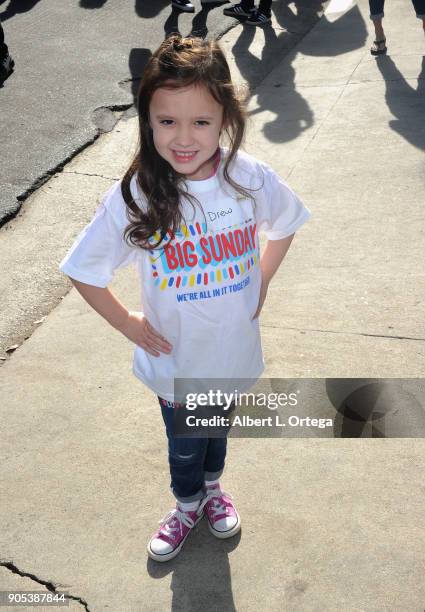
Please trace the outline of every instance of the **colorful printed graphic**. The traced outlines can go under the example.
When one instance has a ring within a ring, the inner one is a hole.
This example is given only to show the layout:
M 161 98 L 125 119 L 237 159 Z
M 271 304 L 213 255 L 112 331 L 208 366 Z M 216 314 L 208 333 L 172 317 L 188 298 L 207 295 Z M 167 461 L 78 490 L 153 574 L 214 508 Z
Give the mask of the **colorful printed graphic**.
M 167 246 L 150 251 L 150 259 L 154 284 L 162 290 L 173 287 L 178 288 L 190 288 L 201 285 L 205 286 L 211 283 L 217 284 L 227 281 L 239 280 L 251 267 L 257 264 L 259 248 L 255 223 L 249 218 L 242 227 L 240 223 L 212 233 L 207 233 L 207 223 L 196 223 L 192 225 L 183 226 L 173 235 L 168 231 L 163 240 Z M 160 237 L 159 232 L 152 237 L 152 244 L 158 241 Z

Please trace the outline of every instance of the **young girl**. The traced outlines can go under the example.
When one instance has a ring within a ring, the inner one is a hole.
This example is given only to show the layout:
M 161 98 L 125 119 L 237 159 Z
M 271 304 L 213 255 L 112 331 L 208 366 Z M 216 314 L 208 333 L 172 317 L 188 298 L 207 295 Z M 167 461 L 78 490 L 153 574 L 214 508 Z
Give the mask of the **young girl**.
M 136 344 L 133 371 L 158 397 L 166 429 L 172 491 L 177 501 L 176 508 L 166 515 L 148 545 L 148 556 L 158 561 L 165 561 L 177 555 L 189 533 L 206 512 L 211 532 L 218 538 L 231 537 L 239 531 L 241 522 L 230 496 L 221 489 L 219 480 L 224 468 L 227 438 L 180 438 L 173 435 L 173 417 L 177 408 L 173 387 L 175 379 L 257 379 L 264 369 L 258 319 L 270 281 L 290 246 L 294 233 L 309 217 L 309 213 L 291 189 L 265 164 L 239 151 L 244 134 L 245 122 L 243 107 L 235 92 L 225 56 L 216 42 L 175 36 L 164 41 L 146 66 L 138 96 L 140 146 L 136 156 L 124 177 L 110 188 L 91 222 L 80 234 L 60 266 L 87 302 L 115 328 Z M 116 269 L 132 262 L 137 263 L 142 289 L 142 312 L 129 312 L 107 288 Z M 265 232 L 268 242 L 259 260 L 259 230 Z M 230 143 L 229 149 L 220 147 L 220 139 L 225 133 Z

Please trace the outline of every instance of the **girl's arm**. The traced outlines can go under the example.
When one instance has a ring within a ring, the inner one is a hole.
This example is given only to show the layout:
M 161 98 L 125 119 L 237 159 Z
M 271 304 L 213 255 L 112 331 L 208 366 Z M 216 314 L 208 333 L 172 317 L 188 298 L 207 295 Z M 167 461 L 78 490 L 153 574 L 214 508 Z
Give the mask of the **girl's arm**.
M 165 338 L 154 329 L 146 318 L 142 313 L 128 311 L 125 307 L 112 293 L 108 288 L 101 288 L 81 282 L 71 278 L 72 283 L 82 296 L 94 310 L 104 318 L 116 329 L 122 333 L 130 340 L 154 356 L 159 356 L 161 352 L 170 353 L 172 347 Z
M 261 285 L 259 301 L 257 309 L 253 319 L 257 318 L 260 313 L 266 297 L 269 284 L 272 278 L 276 272 L 290 247 L 292 241 L 295 234 L 289 236 L 278 240 L 268 240 L 260 261 L 260 267 L 262 280 Z

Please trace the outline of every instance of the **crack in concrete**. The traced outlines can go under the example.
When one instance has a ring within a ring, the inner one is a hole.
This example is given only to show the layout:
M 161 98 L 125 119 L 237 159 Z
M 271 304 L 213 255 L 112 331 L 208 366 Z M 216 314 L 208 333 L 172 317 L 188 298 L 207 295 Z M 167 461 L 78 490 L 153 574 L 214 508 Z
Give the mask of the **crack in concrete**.
M 25 572 L 21 570 L 12 562 L 8 561 L 9 562 L 0 561 L 0 566 L 4 567 L 13 573 L 23 577 L 27 577 L 41 585 L 45 586 L 50 592 L 60 595 L 63 594 L 65 598 L 76 601 L 82 605 L 87 612 L 91 612 L 86 601 L 79 597 L 63 593 L 61 591 L 57 591 L 55 586 L 52 582 L 43 580 L 39 578 L 35 575 L 29 572 Z M 63 586 L 62 584 L 57 586 Z
M 321 122 L 317 127 L 310 140 L 307 142 L 300 155 L 293 165 L 288 174 L 287 179 L 289 179 L 303 157 L 306 151 L 311 145 L 318 135 L 322 128 L 326 123 L 330 115 L 339 102 L 346 90 L 350 83 L 352 77 L 365 56 L 366 51 L 361 57 L 357 64 L 347 79 L 340 92 L 337 98 L 331 106 L 326 115 Z
M 79 154 L 94 143 L 105 131 L 99 128 L 93 120 L 97 133 L 87 141 L 79 146 L 60 162 L 46 171 L 34 180 L 32 184 L 23 192 L 16 197 L 16 200 L 21 203 L 17 210 L 12 211 L 7 215 L 0 219 L 0 228 L 16 217 L 20 211 L 23 203 L 31 195 L 38 190 L 56 174 L 62 172 L 67 164 L 75 158 Z M 101 110 L 108 110 L 112 112 L 124 112 L 130 109 L 134 105 L 131 103 L 118 105 L 102 106 L 97 108 L 93 112 Z
M 123 112 L 127 110 L 133 106 L 133 102 L 124 104 L 116 105 L 103 105 L 96 108 L 95 111 L 100 110 L 107 110 L 113 112 Z
M 64 170 L 63 173 L 71 173 L 86 176 L 104 178 L 102 179 L 116 181 L 120 179 L 116 177 L 107 177 L 99 174 L 93 173 L 94 174 L 75 171 Z
M 261 326 L 265 328 L 276 329 L 293 330 L 298 331 L 303 333 L 310 332 L 327 333 L 358 336 L 373 337 L 389 339 L 409 340 L 420 341 L 425 341 L 425 338 L 421 338 L 404 336 L 391 335 L 377 334 L 357 332 L 341 331 L 334 330 L 312 329 L 302 329 L 294 327 L 283 327 L 275 325 L 263 324 Z
M 425 78 L 412 77 L 408 79 L 401 78 L 395 79 L 368 79 L 358 80 L 354 79 L 348 83 L 348 87 L 354 85 L 366 83 L 379 83 L 396 82 L 403 81 L 408 83 L 413 82 L 425 80 Z M 306 83 L 304 84 L 300 83 L 296 83 L 296 89 L 324 88 L 338 88 L 342 87 L 343 82 L 334 84 L 332 83 L 312 84 Z M 289 83 L 287 84 L 283 84 L 279 83 L 278 85 L 283 89 L 289 89 L 293 90 L 293 84 Z M 277 87 L 274 84 L 273 87 Z
M 366 83 L 382 83 L 405 82 L 407 83 L 421 81 L 425 80 L 425 78 L 420 77 L 404 78 L 384 79 L 386 78 L 378 79 L 369 79 L 357 80 L 354 76 L 354 79 L 349 82 L 348 85 L 349 86 Z
M 0 221 L 0 227 L 3 227 L 7 223 L 17 216 L 22 206 L 22 203 L 33 193 L 38 190 L 56 174 L 62 171 L 67 163 L 68 163 L 77 155 L 96 141 L 100 134 L 100 133 L 93 135 L 95 136 L 79 147 L 61 162 L 49 169 L 40 176 L 34 180 L 30 187 L 16 197 L 17 201 L 21 203 L 21 206 L 15 211 L 4 217 Z
M 229 23 L 228 27 L 225 27 L 221 32 L 217 34 L 216 40 L 219 41 L 233 29 L 239 25 L 240 25 L 240 21 L 238 20 L 233 20 L 235 21 Z
M 265 71 L 258 77 L 253 76 L 247 80 L 252 96 L 255 95 L 257 90 L 275 69 L 279 64 L 279 62 L 271 62 L 270 65 L 269 70 Z M 291 44 L 284 49 L 285 56 L 289 54 L 308 33 L 307 31 L 306 33 L 302 34 L 293 35 L 294 37 Z M 311 28 L 312 29 L 315 24 L 313 24 Z
M 119 81 L 118 84 L 121 85 L 126 83 L 140 81 L 141 79 L 141 77 L 128 77 L 130 78 L 126 78 Z

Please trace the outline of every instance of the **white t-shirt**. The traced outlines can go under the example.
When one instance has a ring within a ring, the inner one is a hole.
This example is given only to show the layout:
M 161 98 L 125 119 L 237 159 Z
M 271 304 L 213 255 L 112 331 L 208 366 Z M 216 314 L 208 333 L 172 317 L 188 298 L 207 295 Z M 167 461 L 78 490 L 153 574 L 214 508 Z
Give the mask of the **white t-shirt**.
M 141 286 L 141 304 L 143 312 L 150 322 L 173 346 L 171 353 L 154 357 L 136 345 L 132 372 L 163 399 L 174 401 L 174 379 L 225 379 L 230 381 L 227 391 L 235 389 L 232 382 L 239 379 L 257 380 L 264 369 L 258 319 L 252 320 L 258 304 L 261 279 L 259 264 L 259 231 L 264 231 L 267 239 L 276 240 L 292 235 L 309 217 L 310 213 L 289 186 L 267 165 L 240 151 L 228 171 L 235 182 L 245 188 L 251 188 L 255 203 L 236 192 L 223 178 L 224 158 L 228 151 L 221 148 L 221 160 L 216 175 L 201 181 L 186 181 L 188 192 L 196 197 L 203 209 L 183 199 L 182 208 L 184 222 L 168 248 L 150 251 L 129 245 L 123 239 L 123 231 L 129 223 L 119 180 L 108 190 L 93 219 L 78 236 L 60 266 L 60 270 L 77 281 L 104 288 L 111 282 L 115 270 L 133 263 L 137 265 Z M 142 208 L 147 205 L 133 175 L 130 187 L 135 201 Z M 247 390 L 241 385 L 237 386 L 239 393 Z

